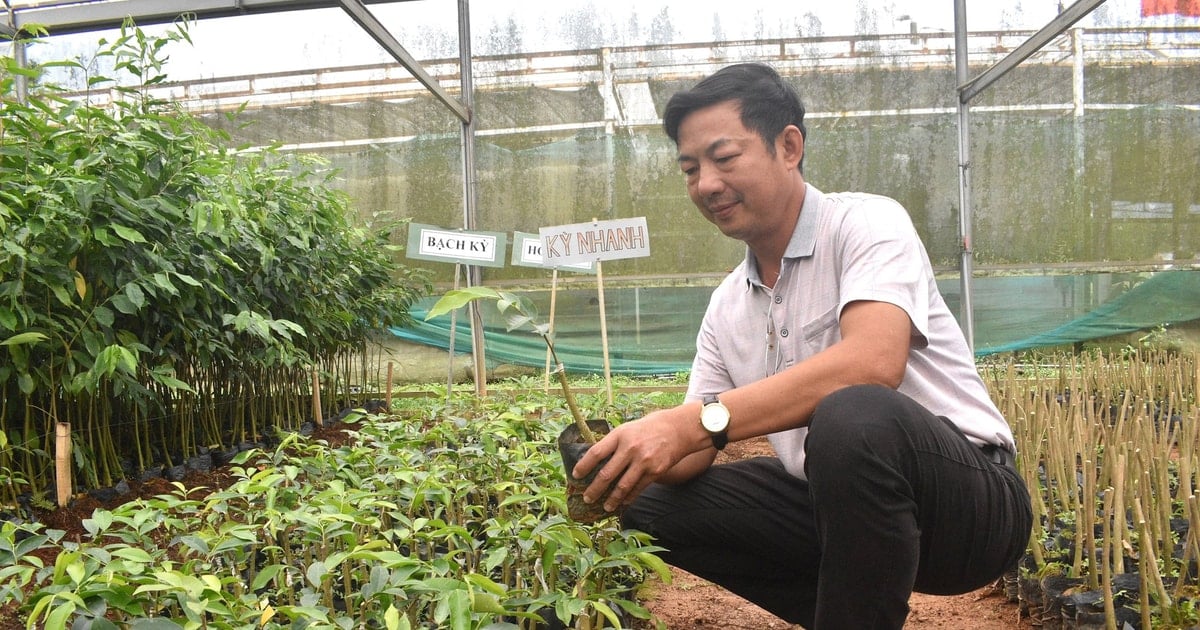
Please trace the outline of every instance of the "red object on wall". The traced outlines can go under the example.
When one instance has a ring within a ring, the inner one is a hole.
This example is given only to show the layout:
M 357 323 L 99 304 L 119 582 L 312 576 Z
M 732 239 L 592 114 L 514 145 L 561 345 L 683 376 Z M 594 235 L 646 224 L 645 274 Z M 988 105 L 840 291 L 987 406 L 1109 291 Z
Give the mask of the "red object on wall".
M 1142 0 L 1142 4 L 1141 15 L 1144 17 L 1175 14 L 1183 16 L 1200 17 L 1200 0 Z

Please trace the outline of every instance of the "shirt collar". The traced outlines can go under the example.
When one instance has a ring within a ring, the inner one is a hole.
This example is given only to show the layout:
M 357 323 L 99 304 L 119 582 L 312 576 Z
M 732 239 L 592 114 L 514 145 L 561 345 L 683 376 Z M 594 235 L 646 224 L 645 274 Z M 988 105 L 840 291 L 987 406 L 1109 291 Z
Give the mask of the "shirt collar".
M 800 213 L 784 255 L 784 259 L 811 257 L 815 250 L 819 210 L 824 194 L 806 181 L 806 192 Z M 743 265 L 745 270 L 748 289 L 762 284 L 753 253 L 747 248 Z

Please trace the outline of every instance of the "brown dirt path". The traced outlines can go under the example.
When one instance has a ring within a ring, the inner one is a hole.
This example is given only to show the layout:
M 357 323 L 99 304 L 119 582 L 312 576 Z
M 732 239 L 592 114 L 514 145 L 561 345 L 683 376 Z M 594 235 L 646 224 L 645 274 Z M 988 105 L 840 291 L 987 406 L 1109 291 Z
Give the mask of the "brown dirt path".
M 666 585 L 656 581 L 647 585 L 642 595 L 645 605 L 670 630 L 790 630 L 798 627 L 783 621 L 753 604 L 705 580 L 675 568 L 672 584 Z M 914 594 L 910 602 L 910 612 L 905 630 L 1029 630 L 1035 628 L 1029 619 L 1020 617 L 1017 604 L 1009 602 L 1000 590 L 989 587 L 959 596 L 937 596 Z

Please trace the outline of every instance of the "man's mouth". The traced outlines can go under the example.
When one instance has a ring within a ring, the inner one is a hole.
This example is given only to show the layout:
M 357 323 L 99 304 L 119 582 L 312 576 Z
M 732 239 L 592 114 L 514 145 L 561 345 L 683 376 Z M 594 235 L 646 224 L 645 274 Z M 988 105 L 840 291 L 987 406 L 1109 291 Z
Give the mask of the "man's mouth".
M 709 202 L 707 205 L 708 212 L 715 217 L 725 214 L 739 203 L 739 200 L 734 199 L 732 200 L 720 200 Z

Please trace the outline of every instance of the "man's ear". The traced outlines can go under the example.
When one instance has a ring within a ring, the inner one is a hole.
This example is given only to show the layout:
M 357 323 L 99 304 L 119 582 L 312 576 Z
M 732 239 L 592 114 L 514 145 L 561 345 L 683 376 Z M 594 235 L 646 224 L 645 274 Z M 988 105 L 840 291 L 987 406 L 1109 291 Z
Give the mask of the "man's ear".
M 790 166 L 794 168 L 800 164 L 803 158 L 804 152 L 804 138 L 799 129 L 794 125 L 789 125 L 782 131 L 777 139 L 777 151 Z

